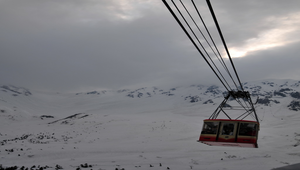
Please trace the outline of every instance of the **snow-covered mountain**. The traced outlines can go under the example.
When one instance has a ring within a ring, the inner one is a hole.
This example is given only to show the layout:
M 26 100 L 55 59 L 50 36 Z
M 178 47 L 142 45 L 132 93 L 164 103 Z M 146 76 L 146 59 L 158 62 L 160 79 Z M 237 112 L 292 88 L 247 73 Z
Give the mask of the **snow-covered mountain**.
M 300 81 L 288 80 L 265 80 L 267 81 L 248 82 L 244 83 L 243 86 L 245 91 L 249 91 L 252 96 L 256 98 L 258 103 L 266 106 L 279 105 L 288 107 L 291 110 L 297 111 L 300 110 L 300 105 L 299 101 L 300 97 Z M 205 104 L 210 103 L 219 104 L 219 98 L 223 99 L 226 89 L 215 85 L 210 86 L 196 85 L 192 85 L 189 87 L 174 87 L 167 89 L 160 89 L 156 87 L 145 87 L 132 90 L 126 89 L 119 90 L 116 92 L 128 97 L 133 98 L 147 98 L 161 96 L 169 96 L 171 101 L 175 98 L 181 98 L 182 102 L 184 100 L 188 102 L 193 103 Z M 109 91 L 91 91 L 93 92 L 81 93 L 76 93 L 76 95 L 87 95 L 91 94 L 104 95 Z M 214 99 L 218 100 L 218 102 L 214 102 Z M 289 102 L 288 104 L 285 102 Z
M 136 169 L 140 170 L 151 169 L 238 169 L 270 169 L 300 162 L 300 128 L 299 124 L 300 116 L 300 81 L 290 80 L 264 80 L 244 83 L 244 89 L 251 93 L 261 124 L 258 142 L 259 149 L 220 147 L 212 147 L 197 142 L 202 126 L 202 121 L 210 116 L 224 98 L 225 88 L 217 86 L 192 85 L 185 87 L 172 87 L 168 88 L 148 87 L 133 89 L 107 90 L 72 93 L 53 93 L 36 91 L 9 85 L 0 85 L 0 169 L 6 167 L 20 169 L 103 169 Z
M 16 87 L 12 85 L 2 85 L 1 87 L 0 85 L 0 89 L 4 92 L 12 92 L 10 93 L 14 96 L 23 95 L 27 96 L 31 95 L 31 93 L 28 89 L 20 87 Z

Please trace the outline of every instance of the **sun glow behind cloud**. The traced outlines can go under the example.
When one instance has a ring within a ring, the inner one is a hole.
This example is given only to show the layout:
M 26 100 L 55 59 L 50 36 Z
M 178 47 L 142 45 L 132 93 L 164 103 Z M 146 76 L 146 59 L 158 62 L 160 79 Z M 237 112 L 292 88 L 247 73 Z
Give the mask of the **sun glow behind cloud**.
M 80 24 L 92 24 L 104 21 L 120 22 L 121 21 L 133 21 L 140 18 L 144 17 L 148 11 L 156 11 L 162 5 L 159 5 L 159 1 L 155 1 L 147 0 L 143 1 L 135 0 L 116 0 L 96 1 L 90 0 L 84 5 L 78 5 L 73 8 L 69 13 L 67 20 L 69 21 L 76 22 Z
M 274 22 L 276 23 L 273 29 L 266 30 L 257 35 L 257 37 L 251 38 L 245 41 L 245 42 L 242 46 L 238 46 L 230 48 L 229 49 L 230 53 L 232 57 L 243 57 L 247 55 L 248 53 L 263 50 L 271 49 L 276 47 L 285 46 L 291 43 L 297 42 L 299 41 L 297 36 L 300 35 L 296 32 L 299 32 L 300 28 L 300 12 L 296 13 L 294 13 L 284 17 L 279 18 L 271 17 L 266 19 L 265 22 L 273 23 Z
M 143 11 L 150 8 L 154 9 L 154 7 L 158 7 L 159 6 L 158 2 L 154 2 L 150 0 L 141 1 L 135 0 L 130 0 L 126 1 L 121 0 L 117 1 L 116 1 L 118 5 L 113 7 L 112 6 L 110 11 L 115 14 L 116 19 L 126 20 L 128 21 L 132 20 L 137 19 L 143 16 Z

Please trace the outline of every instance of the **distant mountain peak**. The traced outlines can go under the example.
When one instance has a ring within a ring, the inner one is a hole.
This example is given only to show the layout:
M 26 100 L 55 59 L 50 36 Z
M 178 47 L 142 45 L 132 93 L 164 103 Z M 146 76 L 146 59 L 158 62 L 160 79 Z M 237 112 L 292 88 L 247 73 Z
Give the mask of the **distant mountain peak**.
M 3 92 L 7 92 L 12 93 L 13 97 L 14 96 L 22 95 L 29 96 L 33 94 L 27 89 L 22 87 L 18 87 L 11 85 L 2 85 L 1 87 L 0 85 L 0 88 Z

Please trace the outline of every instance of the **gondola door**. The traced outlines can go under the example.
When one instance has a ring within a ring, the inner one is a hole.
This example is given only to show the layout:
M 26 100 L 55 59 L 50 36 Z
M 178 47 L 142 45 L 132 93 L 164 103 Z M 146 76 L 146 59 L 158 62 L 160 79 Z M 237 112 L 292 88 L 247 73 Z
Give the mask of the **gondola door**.
M 221 126 L 218 137 L 217 136 L 217 141 L 220 142 L 236 142 L 237 132 L 237 127 L 238 123 L 237 122 L 233 122 L 227 121 L 225 122 L 221 122 Z

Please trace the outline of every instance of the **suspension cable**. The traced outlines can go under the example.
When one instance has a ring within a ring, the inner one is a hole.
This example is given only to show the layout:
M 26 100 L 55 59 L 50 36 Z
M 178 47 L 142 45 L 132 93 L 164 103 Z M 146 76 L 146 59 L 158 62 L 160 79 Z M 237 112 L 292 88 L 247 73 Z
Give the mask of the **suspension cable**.
M 201 30 L 191 14 L 182 1 L 183 0 L 179 0 L 189 17 L 197 28 L 200 33 L 210 48 L 210 49 L 216 57 L 227 73 L 236 87 L 237 91 L 233 91 L 228 83 L 226 78 L 223 75 L 202 43 L 189 23 L 184 16 L 181 11 L 173 0 L 170 1 L 175 5 L 171 8 L 166 0 L 162 0 L 165 5 L 174 18 L 190 40 L 200 54 L 226 89 L 232 97 L 247 111 L 239 117 L 245 116 L 241 119 L 243 119 L 249 115 L 254 116 L 250 113 L 254 113 L 255 118 L 258 122 L 258 117 L 257 117 L 255 109 L 250 96 L 248 92 L 244 91 L 243 85 L 240 80 L 239 76 L 233 62 L 220 27 L 215 14 L 211 5 L 210 0 L 206 0 L 208 6 L 222 42 L 225 49 L 233 70 L 236 77 L 237 78 L 233 78 L 231 72 L 226 65 L 226 64 L 216 45 L 214 40 L 211 35 L 198 9 L 193 0 L 191 1 L 202 23 L 206 30 L 206 31 L 210 38 L 210 40 L 213 44 L 215 49 L 214 50 L 212 46 L 206 37 Z M 222 110 L 216 110 L 214 114 L 218 114 L 220 111 L 224 112 L 222 108 L 219 108 Z M 181 17 L 178 18 L 179 14 Z M 202 49 L 198 46 L 200 45 Z M 174 6 L 176 9 L 175 11 Z M 242 94 L 242 96 L 239 95 Z
M 216 26 L 217 28 L 222 41 L 227 54 L 230 60 L 232 66 L 239 82 L 240 86 L 240 87 L 242 90 L 243 92 L 244 90 L 238 75 L 232 60 L 228 49 L 224 38 L 221 30 L 216 17 L 211 4 L 210 1 L 211 0 L 206 0 L 207 3 L 211 12 L 213 18 Z M 239 87 L 235 84 L 237 88 Z
M 204 55 L 199 48 L 192 38 L 188 32 L 182 24 L 176 15 L 166 1 L 167 0 L 162 0 L 165 5 L 170 12 L 172 14 L 174 18 L 186 34 L 195 47 L 207 63 L 209 66 L 213 71 L 218 78 L 227 90 L 228 92 L 229 90 L 226 86 L 222 80 L 213 68 L 209 62 L 205 57 Z M 172 2 L 174 3 L 173 0 Z
M 199 11 L 198 10 L 198 9 L 193 1 L 193 0 L 192 1 L 192 2 L 196 11 L 197 11 L 198 15 L 202 22 L 202 23 L 206 30 L 218 54 L 218 56 L 215 51 L 215 50 L 214 50 L 209 42 L 200 29 L 198 25 L 190 14 L 187 10 L 186 8 L 186 10 L 192 19 L 194 23 L 197 27 L 197 28 L 202 35 L 203 37 L 206 41 L 210 48 L 218 59 L 223 67 L 224 67 L 225 71 L 226 69 L 228 70 L 224 61 L 222 58 L 220 53 L 217 47 L 216 46 L 215 42 L 214 42 L 210 33 L 207 28 L 205 23 L 202 18 Z M 182 1 L 180 0 L 180 1 L 182 4 L 183 5 Z M 220 61 L 220 57 L 221 59 L 223 61 Z
M 202 49 L 203 49 L 210 60 L 211 62 L 217 70 L 218 72 L 225 82 L 230 90 L 233 90 L 230 87 L 230 86 L 218 68 L 215 64 L 214 62 L 210 56 L 207 51 L 202 44 L 197 36 L 193 30 L 190 26 L 190 25 L 180 11 L 178 11 L 188 27 L 189 27 L 191 32 L 192 32 L 194 36 L 197 40 L 200 45 L 201 45 Z M 185 6 L 182 2 L 181 0 L 180 1 L 181 3 L 184 8 L 192 20 L 196 27 L 197 27 L 199 31 L 202 35 L 202 36 L 206 41 L 209 45 L 211 47 L 211 46 L 206 38 L 195 21 L 194 19 L 189 12 Z M 174 7 L 175 5 L 176 9 L 178 9 L 176 5 L 174 3 Z M 211 48 L 212 51 L 216 54 L 214 50 Z
M 211 0 L 206 0 L 207 3 L 209 8 L 214 21 L 217 28 L 217 29 L 222 41 L 227 54 L 230 61 L 233 69 L 237 78 L 238 81 L 240 85 L 241 90 L 244 91 L 242 84 L 238 75 L 235 67 L 230 54 L 228 49 L 223 35 L 219 25 L 215 14 L 211 4 L 210 1 Z M 240 100 L 239 99 L 235 100 L 242 106 L 244 107 Z M 237 84 L 233 81 L 237 89 L 238 89 L 238 88 Z M 251 102 L 251 101 L 252 100 L 248 101 Z M 250 104 L 251 106 L 251 103 Z
M 202 36 L 205 40 L 220 62 L 221 64 L 227 72 L 231 79 L 234 83 L 235 84 L 236 84 L 224 61 L 218 49 L 215 45 L 215 47 L 220 56 L 220 59 L 218 56 L 212 48 L 210 44 L 202 32 L 198 25 L 185 6 L 182 2 L 181 0 L 180 1 L 180 2 L 190 17 L 201 34 Z M 200 42 L 198 38 L 185 19 L 180 11 L 177 12 L 179 12 L 186 23 L 198 41 L 200 45 L 201 45 L 203 49 L 206 53 L 208 57 L 209 57 L 211 61 L 217 69 L 219 73 L 222 77 L 228 86 L 231 90 L 232 92 L 232 90 L 226 80 L 222 74 L 216 66 L 207 52 L 203 46 Z M 192 2 L 200 18 L 208 33 L 210 35 L 210 32 L 208 30 L 205 23 L 202 18 L 200 13 L 198 10 L 198 9 L 193 1 Z M 235 99 L 246 111 L 246 107 L 248 107 L 247 103 L 244 101 L 246 106 L 244 106 L 242 102 L 241 102 L 239 98 L 235 98 Z M 214 41 L 212 37 L 210 36 L 211 40 L 213 43 L 214 44 L 215 44 Z M 178 10 L 178 9 L 175 3 L 172 1 L 174 5 L 177 9 Z M 221 62 L 220 60 L 221 57 Z M 223 60 L 223 65 L 222 63 Z
M 233 82 L 234 82 L 234 80 L 227 66 L 226 65 L 224 60 L 223 59 L 223 58 L 220 53 L 210 33 L 210 32 L 207 27 L 198 9 L 193 0 L 190 1 L 192 2 L 194 7 L 197 12 L 198 15 L 201 20 L 202 23 L 206 30 L 206 31 L 208 34 L 211 40 L 214 45 L 215 48 L 218 53 L 218 56 L 212 48 L 212 50 L 215 54 L 221 64 L 230 77 Z M 210 47 L 211 47 L 208 41 L 206 40 Z

